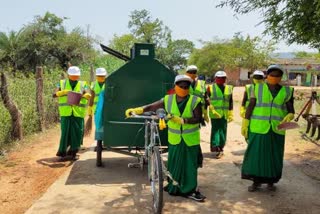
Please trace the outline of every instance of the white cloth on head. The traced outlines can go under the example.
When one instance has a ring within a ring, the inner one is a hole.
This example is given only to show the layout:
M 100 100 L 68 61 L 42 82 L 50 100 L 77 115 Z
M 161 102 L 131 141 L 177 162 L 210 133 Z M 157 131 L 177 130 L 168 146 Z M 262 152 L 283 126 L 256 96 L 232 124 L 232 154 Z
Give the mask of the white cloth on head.
M 215 77 L 227 77 L 226 73 L 223 71 L 218 71 L 215 73 Z
M 80 76 L 80 72 L 81 74 L 80 69 L 80 68 L 76 66 L 71 66 L 70 68 L 69 66 L 67 73 L 69 74 L 67 75 L 76 76 Z
M 96 76 L 106 76 L 107 74 L 107 72 L 105 68 L 97 68 L 96 71 Z
M 191 83 L 194 81 L 188 76 L 186 75 L 177 75 L 175 78 L 174 84 L 175 83 L 182 81 L 187 81 Z

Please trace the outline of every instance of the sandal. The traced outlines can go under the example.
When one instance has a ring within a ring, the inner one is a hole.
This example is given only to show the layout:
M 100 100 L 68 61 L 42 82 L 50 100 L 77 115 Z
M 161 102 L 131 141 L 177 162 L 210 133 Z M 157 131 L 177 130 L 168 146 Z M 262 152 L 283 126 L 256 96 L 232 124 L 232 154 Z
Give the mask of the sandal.
M 224 154 L 223 152 L 218 152 L 216 155 L 216 159 L 221 159 Z
M 201 195 L 200 192 L 195 191 L 185 196 L 186 197 L 190 199 L 194 200 L 198 202 L 204 202 L 205 198 L 205 196 Z
M 273 183 L 271 183 L 267 185 L 267 189 L 270 191 L 274 191 L 272 192 L 276 191 L 276 185 L 275 187 Z
M 261 186 L 261 184 L 259 183 L 253 183 L 252 185 L 248 187 L 248 192 L 254 192 L 258 190 Z

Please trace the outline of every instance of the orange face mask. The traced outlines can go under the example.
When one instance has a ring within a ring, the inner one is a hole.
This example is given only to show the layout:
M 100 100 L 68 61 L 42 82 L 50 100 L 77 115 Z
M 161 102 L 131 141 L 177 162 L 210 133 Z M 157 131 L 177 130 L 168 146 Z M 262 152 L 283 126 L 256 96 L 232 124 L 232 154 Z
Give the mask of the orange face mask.
M 104 76 L 96 76 L 96 80 L 100 83 L 103 83 L 104 82 L 106 77 Z
M 194 80 L 196 79 L 197 75 L 197 74 L 186 73 L 187 77 L 188 76 Z
M 264 79 L 253 79 L 254 84 L 259 84 L 264 82 Z
M 79 80 L 80 76 L 77 76 L 69 75 L 69 79 L 73 81 L 75 81 Z
M 177 85 L 175 85 L 175 93 L 180 97 L 184 97 L 188 95 L 189 93 L 189 89 L 185 89 L 181 88 Z
M 271 84 L 269 85 L 274 85 L 279 84 L 282 78 L 283 77 L 275 77 L 268 75 L 267 78 L 267 83 Z

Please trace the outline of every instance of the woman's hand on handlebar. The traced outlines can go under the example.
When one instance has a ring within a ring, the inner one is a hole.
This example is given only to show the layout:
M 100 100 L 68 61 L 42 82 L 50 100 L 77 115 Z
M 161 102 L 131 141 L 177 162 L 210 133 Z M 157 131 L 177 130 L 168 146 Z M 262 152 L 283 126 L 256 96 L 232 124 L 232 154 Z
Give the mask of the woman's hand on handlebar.
M 144 111 L 142 107 L 139 107 L 135 108 L 130 108 L 125 111 L 125 113 L 126 117 L 130 117 L 130 116 L 135 114 L 138 115 L 142 114 Z

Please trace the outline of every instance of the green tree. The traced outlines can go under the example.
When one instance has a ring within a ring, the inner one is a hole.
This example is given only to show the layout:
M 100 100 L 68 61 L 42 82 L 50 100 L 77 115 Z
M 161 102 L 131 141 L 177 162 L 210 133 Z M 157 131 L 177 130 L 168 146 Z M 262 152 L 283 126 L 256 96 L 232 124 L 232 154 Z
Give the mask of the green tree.
M 210 42 L 204 42 L 202 48 L 194 51 L 191 55 L 189 61 L 190 64 L 196 64 L 199 68 L 201 74 L 211 75 L 215 71 L 220 70 L 240 68 L 246 68 L 252 71 L 256 69 L 267 65 L 270 59 L 269 55 L 274 49 L 274 42 L 268 42 L 264 43 L 261 39 L 257 37 L 251 38 L 248 36 L 245 38 L 239 34 L 237 34 L 230 40 L 224 40 L 216 39 Z
M 130 56 L 130 48 L 133 47 L 134 43 L 139 41 L 131 34 L 125 34 L 121 36 L 114 35 L 114 36 L 112 40 L 110 40 L 109 44 L 110 48 L 111 48 L 125 55 Z
M 94 40 L 91 38 L 85 36 L 83 31 L 79 28 L 75 28 L 69 33 L 64 34 L 59 36 L 56 40 L 56 44 L 55 48 L 52 48 L 50 54 L 57 59 L 60 66 L 65 67 L 69 61 L 72 64 L 77 65 L 83 62 L 89 62 L 93 61 L 97 54 L 94 49 L 92 44 Z
M 158 57 L 162 63 L 166 64 L 171 70 L 179 70 L 185 67 L 187 63 L 187 58 L 192 52 L 194 48 L 194 44 L 190 41 L 185 39 L 182 39 L 178 40 L 170 40 L 167 47 L 163 48 L 162 47 L 158 48 L 157 53 Z
M 155 47 L 163 46 L 167 45 L 169 40 L 171 39 L 171 31 L 168 27 L 164 25 L 162 21 L 157 18 L 154 21 L 152 18 L 149 11 L 148 11 L 144 9 L 142 10 L 134 10 L 130 15 L 130 20 L 128 24 L 128 26 L 134 36 L 141 42 L 153 43 L 157 46 Z
M 92 61 L 96 54 L 96 52 L 93 47 L 94 40 L 89 36 L 85 36 L 83 32 L 80 28 L 74 28 L 71 32 L 67 32 L 62 22 L 67 18 L 61 18 L 51 13 L 47 12 L 42 16 L 36 16 L 32 22 L 26 25 L 18 32 L 10 32 L 8 35 L 0 31 L 0 64 L 23 70 L 33 70 L 38 65 L 44 65 L 54 67 L 57 65 L 64 67 L 70 62 L 73 64 L 79 64 L 85 61 Z
M 234 47 L 239 49 L 239 54 L 240 58 L 238 58 L 238 62 L 237 66 L 240 67 L 250 69 L 248 70 L 253 71 L 259 68 L 264 67 L 268 65 L 270 60 L 271 60 L 270 55 L 275 49 L 274 47 L 275 43 L 274 41 L 262 41 L 262 39 L 258 37 L 249 38 L 251 37 L 249 35 L 245 38 L 239 34 L 236 34 L 232 41 L 234 45 Z
M 173 40 L 171 37 L 171 31 L 168 27 L 164 25 L 162 21 L 157 18 L 155 19 L 152 18 L 149 11 L 145 10 L 135 10 L 129 15 L 130 20 L 129 21 L 128 26 L 131 31 L 131 34 L 125 34 L 120 36 L 114 35 L 113 39 L 109 42 L 109 46 L 114 49 L 129 56 L 130 52 L 130 48 L 137 42 L 146 43 L 151 43 L 155 44 L 156 50 L 156 56 L 159 60 L 161 62 L 166 65 L 173 70 L 178 70 L 186 66 L 187 60 L 194 48 L 194 44 L 190 41 L 183 39 Z
M 3 66 L 7 66 L 12 67 L 15 71 L 17 68 L 17 64 L 19 60 L 18 54 L 21 41 L 21 31 L 15 32 L 16 31 L 11 31 L 7 34 L 3 32 L 0 32 L 0 64 Z
M 313 53 L 302 51 L 295 53 L 295 57 L 298 58 L 305 58 L 314 59 L 318 61 L 320 61 L 320 53 Z
M 320 1 L 316 0 L 241 0 L 221 0 L 218 7 L 230 7 L 238 14 L 246 14 L 255 11 L 259 12 L 263 17 L 261 22 L 265 24 L 266 28 L 265 32 L 271 35 L 276 39 L 282 39 L 287 40 L 289 44 L 295 43 L 308 45 L 315 48 L 320 49 L 320 27 L 319 23 L 320 17 Z
M 49 63 L 53 60 L 51 55 L 52 49 L 56 48 L 57 42 L 57 38 L 61 36 L 67 34 L 62 24 L 64 19 L 58 17 L 52 13 L 46 12 L 44 16 L 36 16 L 33 22 L 27 25 L 23 28 L 23 32 L 21 38 L 22 42 L 22 46 L 20 50 L 20 57 L 24 59 L 22 66 L 26 69 L 34 69 L 38 65 L 51 64 Z

